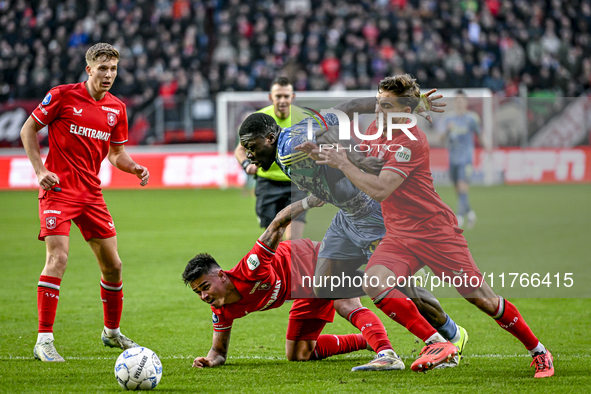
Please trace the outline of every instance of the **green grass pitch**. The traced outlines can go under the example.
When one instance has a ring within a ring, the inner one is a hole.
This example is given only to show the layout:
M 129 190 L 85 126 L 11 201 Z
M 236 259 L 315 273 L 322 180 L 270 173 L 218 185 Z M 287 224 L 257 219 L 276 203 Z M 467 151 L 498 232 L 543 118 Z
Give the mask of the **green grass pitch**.
M 556 376 L 534 381 L 531 360 L 518 341 L 498 327 L 492 320 L 458 297 L 440 299 L 444 308 L 471 336 L 461 367 L 418 374 L 409 369 L 420 348 L 413 336 L 387 318 L 383 320 L 396 351 L 404 358 L 407 368 L 404 372 L 351 373 L 349 368 L 367 362 L 373 354 L 364 351 L 315 362 L 291 363 L 284 360 L 284 345 L 289 305 L 235 321 L 227 365 L 216 369 L 200 370 L 190 368 L 194 356 L 206 356 L 212 341 L 211 312 L 180 280 L 185 263 L 198 252 L 209 252 L 226 268 L 230 268 L 249 250 L 262 231 L 257 227 L 253 198 L 238 190 L 175 190 L 105 191 L 105 198 L 117 225 L 120 256 L 123 260 L 125 301 L 121 331 L 154 351 L 162 358 L 164 373 L 157 392 L 268 392 L 523 393 L 591 392 L 591 346 L 591 300 L 590 185 L 543 185 L 473 188 L 470 200 L 479 217 L 475 229 L 464 232 L 480 270 L 497 274 L 504 272 L 573 272 L 574 286 L 534 293 L 547 298 L 526 298 L 532 289 L 494 289 L 512 299 L 537 336 L 555 355 Z M 0 294 L 0 393 L 38 392 L 43 393 L 98 393 L 121 392 L 112 372 L 119 350 L 104 348 L 101 342 L 102 308 L 99 296 L 99 270 L 91 252 L 76 227 L 72 227 L 68 268 L 62 284 L 55 329 L 57 349 L 68 362 L 59 364 L 42 363 L 32 358 L 37 329 L 36 286 L 45 258 L 44 244 L 36 240 L 38 225 L 36 192 L 0 192 L 0 237 L 2 282 Z M 329 206 L 308 213 L 307 236 L 319 241 L 334 210 Z M 338 316 L 323 332 L 337 334 L 357 332 L 355 328 Z M 455 208 L 453 189 L 440 187 L 439 194 Z M 363 304 L 375 310 L 367 298 Z

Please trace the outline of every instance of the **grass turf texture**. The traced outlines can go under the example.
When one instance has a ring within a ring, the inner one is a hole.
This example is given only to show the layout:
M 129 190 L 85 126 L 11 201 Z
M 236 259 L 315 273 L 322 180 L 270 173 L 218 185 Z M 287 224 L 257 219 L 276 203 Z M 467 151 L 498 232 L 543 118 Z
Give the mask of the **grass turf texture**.
M 409 369 L 421 346 L 414 343 L 413 336 L 387 318 L 383 320 L 396 351 L 404 358 L 407 368 L 404 372 L 351 373 L 349 368 L 367 362 L 373 354 L 363 351 L 316 362 L 290 363 L 283 358 L 289 305 L 235 321 L 227 365 L 206 371 L 189 368 L 194 357 L 206 355 L 211 344 L 211 311 L 180 280 L 186 262 L 198 252 L 210 252 L 227 270 L 249 250 L 262 231 L 256 225 L 253 197 L 245 197 L 239 190 L 146 190 L 138 191 L 105 191 L 105 197 L 117 226 L 120 255 L 123 261 L 125 301 L 121 330 L 131 338 L 155 351 L 162 359 L 165 375 L 156 390 L 164 392 L 345 392 L 394 391 L 398 393 L 549 392 L 588 392 L 591 387 L 590 299 L 512 298 L 535 333 L 555 355 L 556 376 L 534 381 L 531 360 L 519 342 L 462 299 L 442 299 L 443 308 L 471 335 L 465 358 L 459 368 L 416 374 Z M 69 263 L 62 285 L 55 328 L 57 350 L 68 362 L 59 364 L 42 363 L 32 358 L 37 329 L 36 286 L 45 256 L 44 244 L 36 240 L 38 225 L 36 192 L 0 192 L 0 224 L 1 271 L 4 278 L 0 295 L 0 392 L 12 393 L 25 392 L 121 392 L 112 372 L 119 351 L 101 346 L 102 308 L 99 296 L 99 270 L 91 252 L 76 227 L 72 226 Z M 589 275 L 581 267 L 590 264 L 589 234 L 591 185 L 473 187 L 470 198 L 480 220 L 474 229 L 465 233 L 478 266 L 484 271 L 535 272 L 536 264 L 544 262 L 555 272 L 581 272 L 573 278 L 580 287 L 589 287 Z M 335 211 L 330 206 L 308 213 L 307 236 L 320 241 L 325 225 Z M 340 335 L 357 331 L 348 322 L 338 316 L 323 332 Z M 452 188 L 439 188 L 442 198 L 455 208 L 455 199 Z M 375 310 L 367 298 L 363 304 Z

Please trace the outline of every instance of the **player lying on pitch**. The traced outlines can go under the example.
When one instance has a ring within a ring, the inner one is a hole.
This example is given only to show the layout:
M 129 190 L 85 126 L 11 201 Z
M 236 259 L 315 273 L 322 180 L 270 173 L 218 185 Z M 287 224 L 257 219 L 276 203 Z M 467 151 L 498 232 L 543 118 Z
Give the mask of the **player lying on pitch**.
M 209 254 L 199 254 L 188 263 L 183 274 L 183 279 L 202 300 L 212 306 L 214 331 L 211 349 L 206 357 L 196 357 L 192 367 L 212 367 L 225 364 L 227 356 L 233 320 L 243 317 L 250 313 L 280 307 L 286 300 L 291 299 L 292 291 L 297 288 L 298 294 L 302 294 L 302 277 L 312 275 L 316 264 L 319 244 L 308 239 L 280 242 L 286 227 L 292 219 L 309 208 L 324 205 L 322 201 L 311 195 L 305 199 L 292 204 L 280 212 L 262 235 L 248 254 L 232 270 L 224 271 Z M 343 317 L 350 315 L 352 311 L 372 312 L 362 307 L 359 298 L 336 300 L 314 298 L 313 288 L 304 288 L 309 298 L 297 298 L 292 305 L 287 331 L 286 352 L 287 359 L 291 361 L 303 361 L 321 359 L 334 355 L 360 350 L 368 347 L 365 335 L 372 335 L 370 326 L 361 334 L 339 335 L 319 335 L 326 323 L 333 320 L 335 309 Z M 390 369 L 404 370 L 404 363 L 397 357 L 398 362 Z

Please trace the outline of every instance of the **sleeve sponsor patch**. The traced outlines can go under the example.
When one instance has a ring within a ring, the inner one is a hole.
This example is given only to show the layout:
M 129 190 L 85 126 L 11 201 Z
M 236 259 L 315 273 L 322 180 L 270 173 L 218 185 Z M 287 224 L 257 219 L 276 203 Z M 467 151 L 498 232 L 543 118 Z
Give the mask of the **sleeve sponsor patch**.
M 408 148 L 404 147 L 400 147 L 396 152 L 395 154 L 395 158 L 397 162 L 409 162 L 411 158 L 411 150 Z
M 42 102 L 42 105 L 46 105 L 50 104 L 52 97 L 51 93 L 48 93 L 45 97 Z
M 215 313 L 214 311 L 212 314 L 212 320 L 213 324 L 217 324 L 219 322 L 219 318 Z
M 252 271 L 259 267 L 260 263 L 258 256 L 256 254 L 252 254 L 248 257 L 247 262 L 247 264 L 250 270 Z

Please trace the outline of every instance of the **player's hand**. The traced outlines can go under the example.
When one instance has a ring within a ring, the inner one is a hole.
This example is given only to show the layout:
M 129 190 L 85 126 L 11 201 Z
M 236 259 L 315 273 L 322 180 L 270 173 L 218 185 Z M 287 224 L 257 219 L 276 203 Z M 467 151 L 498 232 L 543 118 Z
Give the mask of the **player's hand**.
M 135 164 L 131 172 L 134 174 L 141 180 L 140 185 L 143 186 L 147 185 L 149 180 L 150 175 L 148 169 L 145 167 L 138 164 Z
M 319 149 L 318 145 L 312 142 L 308 141 L 305 142 L 295 147 L 294 150 L 299 151 L 306 153 L 309 157 L 316 161 L 321 159 L 318 157 Z
M 424 94 L 421 94 L 420 99 L 419 105 L 415 109 L 414 113 L 427 119 L 432 124 L 432 119 L 428 112 L 429 111 L 440 113 L 446 111 L 442 108 L 448 105 L 446 103 L 437 101 L 443 98 L 443 95 L 438 95 L 432 96 L 438 89 L 433 89 Z
M 54 185 L 59 184 L 59 178 L 55 173 L 51 172 L 46 169 L 43 169 L 38 175 L 37 173 L 38 183 L 39 185 L 42 189 L 47 191 L 51 189 Z
M 320 207 L 324 205 L 326 203 L 315 196 L 311 194 L 305 198 L 307 198 L 307 203 L 310 208 Z
M 213 364 L 213 360 L 209 359 L 206 357 L 197 357 L 194 361 L 192 365 L 192 367 L 199 368 L 206 368 L 204 367 L 210 368 L 214 366 Z
M 350 163 L 346 155 L 345 149 L 339 143 L 333 148 L 327 147 L 323 147 L 318 153 L 319 160 L 316 161 L 317 164 L 322 165 L 324 164 L 337 169 L 341 169 L 345 165 Z
M 257 171 L 258 168 L 257 165 L 251 163 L 246 167 L 245 172 L 249 175 L 255 175 Z

